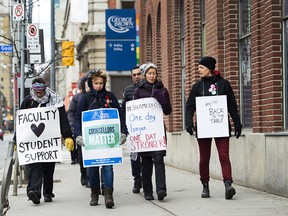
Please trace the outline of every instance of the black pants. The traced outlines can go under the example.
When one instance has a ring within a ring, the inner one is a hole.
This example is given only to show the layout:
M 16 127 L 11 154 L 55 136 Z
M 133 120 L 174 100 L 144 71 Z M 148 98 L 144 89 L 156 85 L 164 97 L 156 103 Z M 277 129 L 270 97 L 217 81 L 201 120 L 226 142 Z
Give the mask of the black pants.
M 36 163 L 30 164 L 28 165 L 29 169 L 28 178 L 27 193 L 30 191 L 35 191 L 41 196 L 42 180 L 43 182 L 43 195 L 46 196 L 53 196 L 53 178 L 55 167 L 55 162 L 50 162 L 46 163 Z
M 84 168 L 83 163 L 82 151 L 82 147 L 81 146 L 77 146 L 78 163 L 79 163 L 81 175 L 86 178 L 87 174 L 86 172 L 87 172 L 86 170 L 88 169 Z
M 136 160 L 132 160 L 131 158 L 132 177 L 133 176 L 134 178 L 134 182 L 141 182 L 141 163 L 139 155 Z
M 165 171 L 164 156 L 161 154 L 154 154 L 152 158 L 152 156 L 148 156 L 142 157 L 141 170 L 142 168 L 142 179 L 144 194 L 151 193 L 153 193 L 152 179 L 153 169 L 153 164 L 154 162 L 155 170 L 156 190 L 157 194 L 160 190 L 167 192 L 166 183 L 166 176 Z

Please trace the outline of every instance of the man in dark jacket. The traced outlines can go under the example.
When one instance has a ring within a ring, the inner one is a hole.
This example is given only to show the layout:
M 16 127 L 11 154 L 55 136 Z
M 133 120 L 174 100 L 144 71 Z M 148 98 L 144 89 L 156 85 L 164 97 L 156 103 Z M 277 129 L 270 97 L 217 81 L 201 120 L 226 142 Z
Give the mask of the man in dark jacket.
M 67 112 L 68 118 L 70 124 L 74 139 L 75 141 L 76 137 L 74 135 L 74 126 L 75 116 L 77 109 L 79 103 L 81 99 L 86 92 L 85 86 L 88 84 L 86 84 L 87 80 L 87 76 L 85 75 L 84 77 L 80 78 L 78 84 L 78 88 L 80 91 L 80 92 L 74 95 L 69 105 L 69 108 Z M 78 158 L 78 162 L 80 166 L 80 170 L 81 174 L 80 181 L 83 186 L 86 185 L 87 188 L 88 186 L 88 177 L 86 174 L 86 167 L 85 169 L 83 165 L 82 154 L 82 150 L 81 146 L 79 146 L 75 145 L 75 146 L 77 153 Z M 87 89 L 89 89 L 88 87 L 87 85 Z
M 133 82 L 133 83 L 125 88 L 123 95 L 123 101 L 122 106 L 123 112 L 126 118 L 126 102 L 134 99 L 134 92 L 138 84 L 143 77 L 139 67 L 138 65 L 131 70 L 131 75 Z M 130 155 L 131 166 L 132 170 L 132 175 L 134 178 L 134 185 L 132 191 L 134 193 L 139 193 L 141 188 L 142 188 L 141 179 L 141 166 L 140 157 L 138 157 L 137 153 L 134 153 Z

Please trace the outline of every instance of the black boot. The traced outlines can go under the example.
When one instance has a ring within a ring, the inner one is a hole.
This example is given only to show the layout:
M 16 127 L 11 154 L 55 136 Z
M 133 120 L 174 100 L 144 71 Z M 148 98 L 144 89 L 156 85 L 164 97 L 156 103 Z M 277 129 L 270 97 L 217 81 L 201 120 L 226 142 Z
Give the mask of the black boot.
M 104 190 L 105 204 L 106 208 L 112 208 L 114 206 L 113 195 L 113 188 L 104 188 Z
M 91 188 L 91 197 L 90 206 L 94 206 L 98 205 L 99 197 L 99 188 Z
M 227 180 L 224 180 L 225 190 L 225 199 L 232 199 L 235 194 L 236 194 L 236 190 L 231 186 L 232 184 L 232 182 Z
M 133 193 L 140 193 L 140 189 L 142 188 L 141 181 L 142 180 L 138 181 L 134 181 L 134 186 L 132 190 Z
M 203 183 L 205 182 L 202 182 L 203 186 L 203 190 L 201 194 L 201 198 L 209 198 L 210 196 L 209 183 L 207 182 Z

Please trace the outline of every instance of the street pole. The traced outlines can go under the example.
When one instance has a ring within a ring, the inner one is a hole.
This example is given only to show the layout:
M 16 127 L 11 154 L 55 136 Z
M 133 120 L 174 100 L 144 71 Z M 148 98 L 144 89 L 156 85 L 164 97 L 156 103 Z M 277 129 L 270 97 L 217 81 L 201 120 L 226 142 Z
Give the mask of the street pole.
M 55 15 L 54 0 L 51 0 L 51 58 L 50 75 L 50 86 L 53 91 L 56 91 L 55 84 Z
M 24 18 L 21 23 L 21 78 L 20 95 L 20 105 L 24 99 L 25 79 L 24 80 L 25 70 L 25 19 L 26 21 L 25 16 L 24 14 Z M 24 7 L 25 8 L 26 6 L 25 1 L 23 1 Z

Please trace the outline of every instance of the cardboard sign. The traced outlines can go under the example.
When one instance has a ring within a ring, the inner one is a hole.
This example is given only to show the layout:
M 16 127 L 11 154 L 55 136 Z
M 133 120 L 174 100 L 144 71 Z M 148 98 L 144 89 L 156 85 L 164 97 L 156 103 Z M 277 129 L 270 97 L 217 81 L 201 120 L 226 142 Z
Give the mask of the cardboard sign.
M 161 106 L 156 99 L 151 97 L 152 98 L 146 98 L 134 100 L 130 101 L 126 103 L 126 123 L 129 133 L 128 138 L 126 143 L 128 148 L 131 152 L 142 152 L 151 151 L 166 150 L 166 141 L 164 127 L 163 115 L 163 111 Z
M 29 164 L 39 162 L 57 162 L 62 161 L 61 138 L 60 125 L 59 112 L 57 108 L 39 107 L 41 108 L 34 108 L 28 109 L 18 110 L 16 116 L 16 136 L 17 148 L 20 166 L 21 165 Z
M 229 129 L 228 116 L 227 99 L 226 95 L 221 95 L 219 96 L 214 96 L 196 97 L 196 102 L 197 134 L 198 138 L 204 138 L 225 137 L 229 137 Z
M 121 136 L 120 121 L 118 110 L 114 108 L 108 108 L 106 109 L 96 109 L 82 112 L 82 132 L 83 140 L 85 145 L 86 146 L 82 147 L 83 163 L 84 167 L 89 167 L 105 165 L 119 164 L 123 164 L 123 156 L 122 147 L 120 144 L 121 140 Z

